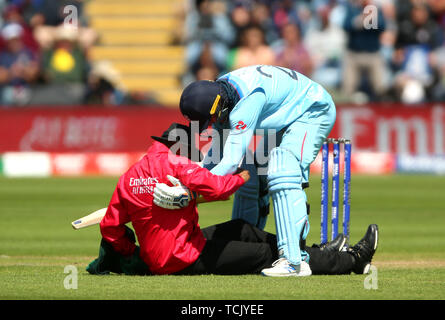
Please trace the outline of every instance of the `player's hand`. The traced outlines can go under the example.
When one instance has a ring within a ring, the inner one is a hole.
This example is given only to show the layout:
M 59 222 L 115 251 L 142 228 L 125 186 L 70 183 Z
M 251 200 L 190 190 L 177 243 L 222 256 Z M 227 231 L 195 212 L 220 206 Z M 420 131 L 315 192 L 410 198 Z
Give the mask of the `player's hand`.
M 238 170 L 237 174 L 241 176 L 243 178 L 244 182 L 247 182 L 250 178 L 250 174 L 248 170 Z
M 185 186 L 177 179 L 171 176 L 167 175 L 167 177 L 174 187 L 170 187 L 163 183 L 158 183 L 154 190 L 154 204 L 163 208 L 172 210 L 187 207 L 192 200 L 195 199 L 195 195 Z

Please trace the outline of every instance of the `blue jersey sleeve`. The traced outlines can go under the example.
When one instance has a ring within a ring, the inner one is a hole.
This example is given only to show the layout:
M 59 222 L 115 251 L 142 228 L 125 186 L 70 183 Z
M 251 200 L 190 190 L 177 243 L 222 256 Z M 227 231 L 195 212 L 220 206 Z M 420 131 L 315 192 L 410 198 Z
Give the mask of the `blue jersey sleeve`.
M 237 169 L 244 155 L 245 155 L 255 131 L 260 114 L 266 102 L 266 98 L 263 89 L 259 88 L 254 90 L 251 94 L 241 99 L 232 111 L 229 118 L 230 124 L 230 132 L 224 145 L 223 156 L 220 162 L 210 171 L 214 174 L 219 175 L 233 174 Z

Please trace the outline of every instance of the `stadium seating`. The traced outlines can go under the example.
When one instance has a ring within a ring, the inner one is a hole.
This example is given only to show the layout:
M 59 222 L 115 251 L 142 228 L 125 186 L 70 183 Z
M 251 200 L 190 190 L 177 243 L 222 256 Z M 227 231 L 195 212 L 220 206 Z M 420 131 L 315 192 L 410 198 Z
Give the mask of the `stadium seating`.
M 88 3 L 86 7 L 86 13 L 92 26 L 99 34 L 99 42 L 91 49 L 91 57 L 92 61 L 103 60 L 110 61 L 119 72 L 121 76 L 123 86 L 128 90 L 135 91 L 149 91 L 159 103 L 168 106 L 177 107 L 181 91 L 180 75 L 184 72 L 183 47 L 172 44 L 173 31 L 178 27 L 175 17 L 175 10 L 181 2 L 180 0 L 96 0 Z

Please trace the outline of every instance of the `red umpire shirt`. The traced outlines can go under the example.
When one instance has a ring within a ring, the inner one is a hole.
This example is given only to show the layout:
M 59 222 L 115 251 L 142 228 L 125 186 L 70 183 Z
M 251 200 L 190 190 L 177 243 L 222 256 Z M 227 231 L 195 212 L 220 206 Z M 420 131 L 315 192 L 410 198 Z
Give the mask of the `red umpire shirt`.
M 153 191 L 157 183 L 165 183 L 171 186 L 166 176 L 170 175 L 177 178 L 192 191 L 196 191 L 207 200 L 218 200 L 225 199 L 243 185 L 244 180 L 238 175 L 217 176 L 186 158 L 174 155 L 167 146 L 159 142 L 155 141 L 144 157 L 121 176 L 109 204 L 107 212 L 100 224 L 101 233 L 104 239 L 111 244 L 116 251 L 124 255 L 131 255 L 135 248 L 135 244 L 125 237 L 125 224 L 131 221 L 140 245 L 140 255 L 153 274 L 169 274 L 177 272 L 192 264 L 197 259 L 204 247 L 206 242 L 198 223 L 198 213 L 195 199 L 188 206 L 177 210 L 167 210 L 153 204 Z

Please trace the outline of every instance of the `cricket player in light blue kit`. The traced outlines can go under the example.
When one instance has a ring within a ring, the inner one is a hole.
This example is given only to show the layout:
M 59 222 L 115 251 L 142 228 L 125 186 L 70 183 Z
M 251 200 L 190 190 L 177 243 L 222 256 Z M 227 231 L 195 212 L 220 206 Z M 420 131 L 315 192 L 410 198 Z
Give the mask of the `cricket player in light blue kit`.
M 213 174 L 222 175 L 234 173 L 240 165 L 251 170 L 252 182 L 238 191 L 234 203 L 232 218 L 242 218 L 261 228 L 265 223 L 265 217 L 261 215 L 261 209 L 268 206 L 269 194 L 272 199 L 276 224 L 278 246 L 280 258 L 269 268 L 262 271 L 263 276 L 307 276 L 312 274 L 308 263 L 309 257 L 305 251 L 300 250 L 301 242 L 305 240 L 309 231 L 309 226 L 305 192 L 302 187 L 309 182 L 309 167 L 316 157 L 325 139 L 329 134 L 335 122 L 336 110 L 332 98 L 324 88 L 296 71 L 277 66 L 255 65 L 233 71 L 214 81 L 196 81 L 183 90 L 180 103 L 181 112 L 189 121 L 198 121 L 200 133 L 211 124 L 220 133 L 225 129 L 230 130 L 223 141 L 214 141 L 203 163 Z M 268 162 L 251 161 L 249 146 L 253 137 L 259 131 L 266 136 L 271 132 L 276 133 L 276 145 L 267 145 L 267 138 L 261 141 L 266 144 L 258 148 L 267 153 Z M 264 176 L 257 170 L 267 166 L 267 171 Z M 252 171 L 260 175 L 252 175 Z

